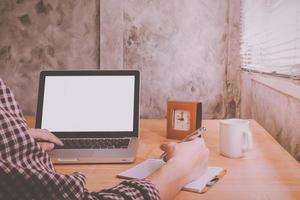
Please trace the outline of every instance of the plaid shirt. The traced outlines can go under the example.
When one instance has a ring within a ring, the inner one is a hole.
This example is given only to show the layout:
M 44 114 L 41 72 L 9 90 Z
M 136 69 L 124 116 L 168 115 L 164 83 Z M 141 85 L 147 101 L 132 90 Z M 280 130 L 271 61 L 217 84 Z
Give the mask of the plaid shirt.
M 158 190 L 147 180 L 127 180 L 112 188 L 96 192 L 88 192 L 85 188 L 85 176 L 79 173 L 75 173 L 67 175 L 60 174 L 56 172 L 52 163 L 49 158 L 48 154 L 43 150 L 27 132 L 28 128 L 22 113 L 11 91 L 0 78 L 0 169 L 0 199 L 93 199 L 109 199 L 113 200 L 130 199 L 159 199 Z

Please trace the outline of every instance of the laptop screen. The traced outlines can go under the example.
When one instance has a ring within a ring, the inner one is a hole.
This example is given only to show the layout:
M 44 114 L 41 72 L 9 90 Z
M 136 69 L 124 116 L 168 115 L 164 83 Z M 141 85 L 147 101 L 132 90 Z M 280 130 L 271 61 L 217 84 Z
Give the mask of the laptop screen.
M 126 75 L 126 76 L 111 75 L 109 76 L 45 76 L 43 101 L 41 123 L 41 127 L 54 132 L 106 132 L 115 131 L 119 132 L 128 131 L 133 131 L 134 127 L 134 120 L 135 76 Z

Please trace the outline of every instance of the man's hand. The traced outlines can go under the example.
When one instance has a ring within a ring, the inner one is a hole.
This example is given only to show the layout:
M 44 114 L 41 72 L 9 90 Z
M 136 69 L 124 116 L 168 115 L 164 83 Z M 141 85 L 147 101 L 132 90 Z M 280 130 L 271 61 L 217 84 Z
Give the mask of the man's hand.
M 52 150 L 56 146 L 54 145 L 62 146 L 64 145 L 62 141 L 49 131 L 45 129 L 29 129 L 28 132 L 37 142 L 44 150 L 48 152 Z
M 168 199 L 172 199 L 181 188 L 186 184 L 198 178 L 205 173 L 207 169 L 209 152 L 205 145 L 204 140 L 199 138 L 186 142 L 178 143 L 165 143 L 161 145 L 161 149 L 166 153 L 165 161 L 167 163 L 147 178 L 158 188 L 162 200 Z
M 186 182 L 190 182 L 198 178 L 207 171 L 209 151 L 206 146 L 203 139 L 197 138 L 193 140 L 188 142 L 176 143 L 173 142 L 165 143 L 161 145 L 161 149 L 166 152 L 166 156 L 165 159 L 167 162 L 178 163 L 180 166 L 182 172 L 186 171 L 188 173 L 186 176 Z

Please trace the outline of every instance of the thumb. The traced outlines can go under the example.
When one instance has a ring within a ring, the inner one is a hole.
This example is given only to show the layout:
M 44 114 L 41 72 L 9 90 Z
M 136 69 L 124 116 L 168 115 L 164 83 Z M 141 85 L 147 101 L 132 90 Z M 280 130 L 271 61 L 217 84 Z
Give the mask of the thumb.
M 165 151 L 166 152 L 172 152 L 174 150 L 175 146 L 177 143 L 173 142 L 166 142 L 168 143 L 164 143 L 160 146 L 161 150 Z

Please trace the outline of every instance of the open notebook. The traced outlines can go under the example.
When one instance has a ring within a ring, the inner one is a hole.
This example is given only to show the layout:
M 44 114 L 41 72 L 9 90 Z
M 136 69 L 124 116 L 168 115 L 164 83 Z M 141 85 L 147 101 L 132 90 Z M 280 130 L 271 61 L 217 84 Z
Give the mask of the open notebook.
M 200 177 L 196 180 L 190 183 L 189 183 L 183 187 L 183 190 L 200 193 L 204 193 L 222 177 L 224 176 L 226 172 L 227 171 L 220 167 L 208 167 L 208 169 L 205 174 Z M 129 179 L 136 178 L 140 179 L 148 177 L 148 176 L 165 164 L 165 162 L 160 159 L 148 159 L 130 169 L 127 170 L 117 175 L 117 177 L 122 178 Z

